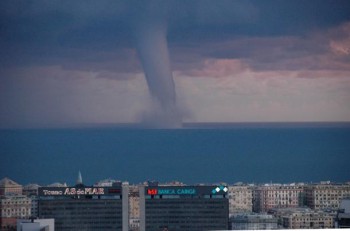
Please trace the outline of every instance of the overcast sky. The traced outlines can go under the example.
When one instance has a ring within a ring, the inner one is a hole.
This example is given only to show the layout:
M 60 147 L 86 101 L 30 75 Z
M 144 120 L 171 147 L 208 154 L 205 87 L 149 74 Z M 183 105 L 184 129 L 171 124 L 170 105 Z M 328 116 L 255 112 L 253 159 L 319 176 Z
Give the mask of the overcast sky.
M 145 17 L 157 15 L 166 23 L 170 58 L 176 89 L 176 101 L 185 122 L 248 122 L 252 121 L 267 122 L 296 121 L 350 121 L 350 1 L 331 0 L 255 1 L 194 0 L 182 1 L 108 1 L 2 0 L 0 4 L 0 127 L 24 127 L 75 126 L 81 124 L 138 122 L 146 114 L 153 110 L 149 91 L 135 45 L 134 25 L 143 21 Z

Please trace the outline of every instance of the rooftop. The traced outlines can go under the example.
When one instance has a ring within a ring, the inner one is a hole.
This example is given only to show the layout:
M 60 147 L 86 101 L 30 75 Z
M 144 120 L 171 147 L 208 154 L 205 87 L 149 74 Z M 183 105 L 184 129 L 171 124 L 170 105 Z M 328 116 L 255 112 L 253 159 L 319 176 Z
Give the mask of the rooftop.
M 0 187 L 21 187 L 21 185 L 10 179 L 6 177 L 1 180 L 0 181 Z

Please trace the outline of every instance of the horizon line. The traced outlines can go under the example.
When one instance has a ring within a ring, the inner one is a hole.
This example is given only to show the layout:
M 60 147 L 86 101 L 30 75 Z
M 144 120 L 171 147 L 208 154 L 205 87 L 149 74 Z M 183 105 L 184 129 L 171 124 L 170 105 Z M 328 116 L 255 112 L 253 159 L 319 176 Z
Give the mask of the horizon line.
M 279 128 L 288 127 L 286 128 L 293 127 L 350 127 L 350 121 L 266 121 L 243 121 L 239 122 L 183 122 L 180 127 L 172 128 L 174 127 L 156 127 L 148 126 L 142 123 L 136 122 L 107 123 L 80 123 L 57 125 L 49 125 L 27 126 L 0 127 L 0 130 L 21 130 L 62 129 L 91 129 L 95 128 L 136 129 L 163 130 L 191 129 L 215 129 L 246 128 L 244 127 L 250 128 L 259 127 L 257 128 L 270 127 L 281 127 Z

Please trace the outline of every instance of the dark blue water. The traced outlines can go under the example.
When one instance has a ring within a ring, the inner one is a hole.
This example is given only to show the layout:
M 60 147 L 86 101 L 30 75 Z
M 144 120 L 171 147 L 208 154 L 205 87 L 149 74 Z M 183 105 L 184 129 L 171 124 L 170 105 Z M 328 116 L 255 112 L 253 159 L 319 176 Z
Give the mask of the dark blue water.
M 47 184 L 59 181 L 74 184 L 78 171 L 82 172 L 84 183 L 91 184 L 101 179 L 110 178 L 136 183 L 148 180 L 167 181 L 178 180 L 189 184 L 194 183 L 207 183 L 222 182 L 233 183 L 239 181 L 252 183 L 273 182 L 287 183 L 292 182 L 314 182 L 322 180 L 329 180 L 337 182 L 350 181 L 350 126 L 341 126 L 236 126 L 226 129 L 184 129 L 166 130 L 101 128 L 79 129 L 0 130 L 0 178 L 8 177 L 22 184 L 32 183 Z

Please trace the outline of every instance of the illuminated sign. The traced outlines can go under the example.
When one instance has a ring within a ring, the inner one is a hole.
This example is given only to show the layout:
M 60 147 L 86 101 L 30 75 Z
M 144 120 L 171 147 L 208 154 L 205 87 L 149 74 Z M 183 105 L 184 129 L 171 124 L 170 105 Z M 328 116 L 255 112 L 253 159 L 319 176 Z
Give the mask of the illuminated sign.
M 148 195 L 157 195 L 158 194 L 158 190 L 156 189 L 148 189 L 147 192 Z
M 121 190 L 118 188 L 98 187 L 41 187 L 43 188 L 39 188 L 39 195 L 42 196 L 77 196 L 82 195 L 87 196 L 92 195 L 90 196 L 97 195 L 102 195 L 117 194 L 121 194 Z
M 214 194 L 219 193 L 221 191 L 225 192 L 225 194 L 228 190 L 229 189 L 225 186 L 218 186 L 216 187 L 212 190 L 213 195 Z
M 145 192 L 146 195 L 152 195 L 150 196 L 159 195 L 200 195 L 226 195 L 228 192 L 228 187 L 224 185 L 217 185 L 213 186 L 162 186 L 156 187 L 158 186 L 152 186 L 146 187 Z
M 192 195 L 196 194 L 196 189 L 192 188 L 160 188 L 156 189 L 147 189 L 147 194 L 150 195 Z
M 103 195 L 105 194 L 104 189 L 105 188 L 65 188 L 65 190 L 43 190 L 43 195 Z

